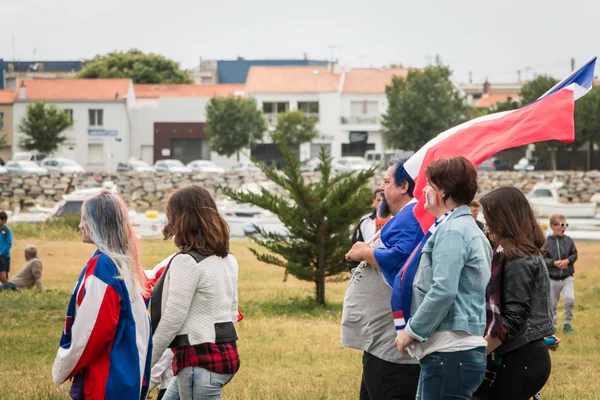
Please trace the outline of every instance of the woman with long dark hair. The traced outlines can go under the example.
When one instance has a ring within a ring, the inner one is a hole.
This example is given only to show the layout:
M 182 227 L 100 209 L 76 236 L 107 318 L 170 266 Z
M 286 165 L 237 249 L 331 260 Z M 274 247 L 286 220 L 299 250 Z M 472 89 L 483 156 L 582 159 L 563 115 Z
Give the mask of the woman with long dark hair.
M 164 400 L 221 399 L 221 388 L 226 385 L 238 371 L 240 362 L 236 343 L 238 339 L 234 325 L 238 317 L 238 298 L 237 294 L 238 266 L 236 259 L 229 253 L 229 228 L 208 191 L 200 186 L 188 186 L 178 191 L 169 199 L 166 211 L 168 222 L 163 231 L 165 240 L 172 239 L 180 251 L 171 258 L 154 289 L 151 302 L 151 314 L 153 329 L 153 340 L 152 365 L 156 364 L 168 346 L 174 353 L 173 370 L 174 377 L 165 393 Z
M 490 238 L 495 246 L 491 280 L 486 293 L 486 300 L 488 313 L 486 334 L 488 361 L 486 377 L 475 395 L 478 399 L 528 399 L 538 393 L 548 380 L 551 370 L 551 361 L 544 338 L 554 333 L 550 295 L 550 281 L 543 257 L 543 251 L 546 240 L 529 203 L 521 191 L 512 187 L 504 187 L 491 192 L 480 199 Z
M 129 219 L 126 205 L 120 197 L 106 190 L 87 199 L 82 206 L 81 230 L 83 242 L 96 245 L 97 249 L 78 279 L 69 304 L 63 333 L 53 369 L 53 379 L 56 384 L 60 384 L 73 377 L 70 396 L 74 399 L 145 399 L 150 373 L 149 362 L 151 347 L 150 341 L 151 331 L 145 301 L 147 294 L 146 281 L 139 254 L 137 238 Z

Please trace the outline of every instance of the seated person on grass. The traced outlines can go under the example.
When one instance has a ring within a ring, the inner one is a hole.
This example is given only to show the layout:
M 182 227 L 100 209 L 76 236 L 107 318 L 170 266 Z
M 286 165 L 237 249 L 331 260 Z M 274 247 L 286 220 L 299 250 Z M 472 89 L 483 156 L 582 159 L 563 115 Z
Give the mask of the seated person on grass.
M 33 246 L 27 246 L 25 249 L 25 255 L 26 263 L 19 273 L 7 282 L 1 285 L 0 286 L 0 291 L 9 290 L 14 290 L 26 288 L 33 288 L 35 285 L 39 291 L 43 290 L 42 279 L 42 271 L 43 267 L 41 262 L 37 255 L 37 249 Z

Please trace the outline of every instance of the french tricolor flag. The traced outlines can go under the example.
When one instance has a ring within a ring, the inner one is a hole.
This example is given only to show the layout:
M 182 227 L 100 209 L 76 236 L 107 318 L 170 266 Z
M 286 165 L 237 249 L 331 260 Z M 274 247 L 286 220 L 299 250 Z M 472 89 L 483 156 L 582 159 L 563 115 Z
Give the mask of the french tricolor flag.
M 596 56 L 582 67 L 565 78 L 537 100 L 519 109 L 479 117 L 447 130 L 431 140 L 403 165 L 415 182 L 414 196 L 419 200 L 414 209 L 415 214 L 421 225 L 423 232 L 427 232 L 435 218 L 424 209 L 424 197 L 423 190 L 426 185 L 425 169 L 432 161 L 443 158 L 462 156 L 468 159 L 476 166 L 495 154 L 506 149 L 549 140 L 557 140 L 571 143 L 574 139 L 574 101 L 580 98 L 590 91 L 593 85 Z
M 443 158 L 462 156 L 468 159 L 476 166 L 488 158 L 503 150 L 533 143 L 551 140 L 570 142 L 574 141 L 574 102 L 590 91 L 593 86 L 596 57 L 568 76 L 535 101 L 519 109 L 488 115 L 471 120 L 444 132 L 431 140 L 410 158 L 403 166 L 415 182 L 414 196 L 418 201 L 413 211 L 425 234 L 423 240 L 406 262 L 394 280 L 391 303 L 396 330 L 403 330 L 410 316 L 412 293 L 412 286 L 420 258 L 421 251 L 428 238 L 432 236 L 436 228 L 435 217 L 424 209 L 424 195 L 423 190 L 426 184 L 425 168 L 433 161 Z

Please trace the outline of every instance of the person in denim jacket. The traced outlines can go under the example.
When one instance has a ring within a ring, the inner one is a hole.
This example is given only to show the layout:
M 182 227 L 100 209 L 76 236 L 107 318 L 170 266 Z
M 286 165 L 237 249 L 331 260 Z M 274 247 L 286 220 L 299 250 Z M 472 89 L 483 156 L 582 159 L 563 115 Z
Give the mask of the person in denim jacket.
M 426 198 L 425 208 L 436 217 L 435 231 L 423 248 L 413 287 L 410 318 L 404 330 L 399 331 L 396 343 L 402 354 L 407 352 L 420 360 L 421 370 L 417 399 L 429 400 L 444 399 L 469 399 L 483 381 L 486 361 L 485 354 L 486 342 L 483 338 L 486 324 L 485 293 L 490 276 L 492 252 L 489 242 L 477 225 L 468 206 L 477 192 L 477 173 L 474 166 L 463 156 L 435 161 L 429 165 L 425 171 L 428 183 L 424 190 Z

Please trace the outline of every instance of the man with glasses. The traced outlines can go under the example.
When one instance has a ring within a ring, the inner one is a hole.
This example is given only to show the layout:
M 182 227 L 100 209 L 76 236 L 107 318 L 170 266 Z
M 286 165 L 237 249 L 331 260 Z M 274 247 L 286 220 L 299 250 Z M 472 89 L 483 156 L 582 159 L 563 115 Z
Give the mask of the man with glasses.
M 565 308 L 564 313 L 564 325 L 563 330 L 565 334 L 574 333 L 571 324 L 575 302 L 574 289 L 574 264 L 578 257 L 577 249 L 574 242 L 565 232 L 568 226 L 567 219 L 564 215 L 554 214 L 549 219 L 550 227 L 552 230 L 552 235 L 547 237 L 546 252 L 544 257 L 550 278 L 554 325 L 557 326 L 557 309 L 561 294 L 563 298 Z

